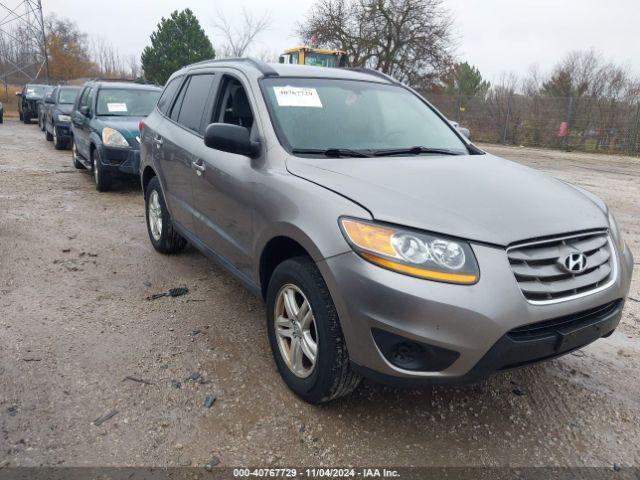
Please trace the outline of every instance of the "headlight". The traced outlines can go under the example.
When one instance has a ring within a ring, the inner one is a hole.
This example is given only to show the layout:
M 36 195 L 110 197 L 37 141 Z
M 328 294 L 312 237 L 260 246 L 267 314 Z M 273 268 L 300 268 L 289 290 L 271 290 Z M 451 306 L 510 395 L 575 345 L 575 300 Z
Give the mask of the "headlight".
M 57 120 L 60 122 L 70 122 L 70 116 L 68 115 L 60 114 L 58 115 L 57 116 Z
M 624 252 L 626 247 L 620 231 L 616 221 L 613 215 L 609 212 L 608 219 L 610 227 L 610 231 L 615 244 L 619 252 L 622 253 Z
M 341 218 L 340 225 L 343 233 L 354 250 L 364 259 L 381 267 L 411 276 L 437 281 L 461 284 L 475 284 L 479 278 L 479 269 L 470 245 L 466 242 L 437 235 L 416 232 L 349 218 Z
M 122 147 L 128 147 L 129 144 L 122 134 L 118 131 L 111 128 L 107 127 L 102 130 L 102 141 L 104 145 Z

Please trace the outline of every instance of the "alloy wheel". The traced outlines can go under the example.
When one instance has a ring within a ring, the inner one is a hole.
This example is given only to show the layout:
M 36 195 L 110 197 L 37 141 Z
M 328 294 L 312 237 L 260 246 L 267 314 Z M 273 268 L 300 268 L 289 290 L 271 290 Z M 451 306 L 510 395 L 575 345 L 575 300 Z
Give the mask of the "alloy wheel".
M 157 191 L 153 190 L 150 194 L 148 204 L 148 220 L 151 233 L 155 241 L 160 241 L 162 233 L 162 211 L 159 199 L 159 195 Z
M 318 338 L 315 320 L 311 305 L 301 290 L 296 285 L 286 284 L 280 290 L 276 298 L 274 317 L 276 339 L 283 360 L 292 373 L 301 378 L 305 378 L 312 374 L 317 362 L 318 350 Z

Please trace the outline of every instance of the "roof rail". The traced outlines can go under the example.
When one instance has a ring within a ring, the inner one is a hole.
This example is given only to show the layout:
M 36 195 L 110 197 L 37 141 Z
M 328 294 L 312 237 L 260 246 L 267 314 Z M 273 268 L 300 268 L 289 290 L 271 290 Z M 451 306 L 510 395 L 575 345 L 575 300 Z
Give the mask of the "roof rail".
M 392 83 L 397 84 L 401 83 L 394 78 L 384 73 L 377 70 L 371 68 L 359 67 L 346 67 L 346 69 L 363 73 L 369 74 L 376 77 L 384 79 Z
M 278 72 L 270 66 L 264 61 L 248 57 L 230 57 L 232 58 L 214 59 L 201 61 L 187 66 L 188 67 L 213 63 L 231 63 L 236 62 L 249 63 L 261 72 L 265 76 L 279 76 Z

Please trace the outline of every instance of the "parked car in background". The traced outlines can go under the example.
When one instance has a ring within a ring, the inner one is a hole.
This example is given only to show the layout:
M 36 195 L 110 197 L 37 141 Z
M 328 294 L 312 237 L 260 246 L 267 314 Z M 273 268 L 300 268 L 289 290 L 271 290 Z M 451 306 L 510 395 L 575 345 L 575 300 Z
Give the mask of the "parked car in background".
M 3 105 L 1 101 L 0 103 L 0 124 L 3 123 L 3 115 L 4 111 L 3 110 Z
M 19 97 L 18 106 L 19 119 L 26 124 L 31 123 L 31 119 L 38 117 L 44 96 L 51 91 L 54 87 L 42 84 L 26 84 L 22 91 L 15 94 Z
M 107 82 L 98 81 L 86 83 L 75 101 L 71 115 L 72 145 L 72 156 L 74 166 L 79 169 L 86 168 L 93 171 L 97 191 L 105 191 L 111 188 L 113 177 L 120 174 L 131 175 L 138 175 L 139 167 L 139 124 L 154 108 L 162 90 L 154 86 L 122 82 Z
M 441 113 L 415 92 L 380 72 L 291 65 L 269 65 L 248 59 L 202 62 L 176 72 L 168 81 L 158 105 L 141 125 L 141 174 L 149 239 L 157 252 L 178 253 L 189 242 L 226 268 L 266 302 L 267 332 L 277 367 L 286 384 L 305 400 L 317 404 L 347 394 L 357 386 L 361 376 L 403 384 L 461 383 L 475 381 L 500 371 L 563 355 L 615 331 L 632 281 L 633 259 L 609 210 L 597 196 L 526 167 L 483 152 L 468 141 Z
M 41 131 L 45 132 L 44 118 L 46 109 L 48 104 L 50 104 L 57 87 L 46 93 L 41 101 L 38 105 L 38 125 Z
M 47 141 L 53 141 L 55 149 L 63 149 L 67 147 L 71 139 L 71 112 L 81 87 L 73 86 L 60 86 L 55 88 L 50 96 L 45 97 L 43 108 L 43 124 Z
M 461 127 L 458 122 L 451 120 L 449 120 L 450 123 L 463 134 L 466 138 L 470 139 L 471 138 L 469 129 L 464 127 Z

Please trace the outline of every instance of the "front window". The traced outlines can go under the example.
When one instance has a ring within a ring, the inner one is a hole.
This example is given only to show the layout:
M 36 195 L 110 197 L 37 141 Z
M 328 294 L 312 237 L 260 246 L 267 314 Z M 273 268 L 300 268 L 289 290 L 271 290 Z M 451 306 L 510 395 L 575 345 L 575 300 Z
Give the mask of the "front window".
M 44 85 L 26 85 L 26 95 L 31 96 L 38 96 L 42 97 L 48 92 L 52 90 L 54 88 Z
M 327 67 L 334 68 L 338 66 L 338 56 L 331 54 L 325 54 L 310 52 L 306 52 L 305 57 L 305 65 Z
M 345 149 L 372 154 L 377 154 L 385 150 L 403 150 L 420 147 L 425 150 L 436 149 L 455 154 L 469 154 L 466 144 L 453 132 L 451 127 L 417 96 L 401 86 L 349 80 L 298 78 L 270 78 L 262 80 L 261 85 L 281 142 L 292 151 Z
M 143 117 L 149 115 L 155 106 L 162 91 L 156 90 L 133 89 L 117 88 L 105 88 L 100 90 L 98 94 L 96 114 L 99 116 L 141 116 Z
M 60 104 L 72 104 L 75 102 L 79 89 L 74 89 L 62 88 L 59 93 L 58 102 Z

